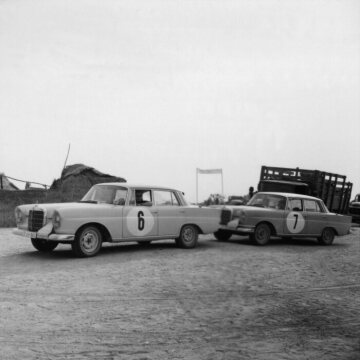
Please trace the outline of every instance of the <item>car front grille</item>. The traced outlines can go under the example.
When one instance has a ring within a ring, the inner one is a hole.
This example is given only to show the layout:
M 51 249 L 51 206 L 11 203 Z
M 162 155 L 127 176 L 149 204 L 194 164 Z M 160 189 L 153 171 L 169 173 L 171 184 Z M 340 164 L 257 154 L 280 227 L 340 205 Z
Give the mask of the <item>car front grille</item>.
M 232 214 L 231 210 L 227 209 L 223 209 L 221 213 L 221 219 L 220 223 L 221 225 L 225 225 L 231 220 Z
M 31 231 L 37 231 L 43 227 L 44 223 L 44 212 L 41 210 L 31 210 L 29 211 L 28 230 Z

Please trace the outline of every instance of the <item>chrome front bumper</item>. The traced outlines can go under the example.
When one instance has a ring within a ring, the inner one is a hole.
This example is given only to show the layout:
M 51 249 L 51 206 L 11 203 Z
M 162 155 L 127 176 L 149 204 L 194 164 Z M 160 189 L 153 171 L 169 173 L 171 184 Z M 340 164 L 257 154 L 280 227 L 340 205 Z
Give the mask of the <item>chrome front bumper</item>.
M 255 227 L 247 226 L 239 226 L 236 228 L 236 232 L 237 231 L 241 233 L 244 233 L 249 234 L 254 233 L 255 229 Z
M 43 231 L 43 229 L 47 227 L 45 225 L 45 227 L 41 229 L 37 232 L 33 232 L 25 230 L 17 229 L 18 228 L 13 229 L 13 234 L 29 238 L 35 238 L 44 239 L 50 241 L 65 242 L 69 242 L 74 241 L 75 236 L 73 235 L 67 234 L 63 234 L 47 233 L 47 230 Z
M 219 228 L 221 229 L 231 231 L 235 233 L 242 234 L 249 234 L 254 233 L 255 229 L 255 226 L 245 225 L 239 225 L 237 219 L 230 221 L 227 225 L 223 225 Z

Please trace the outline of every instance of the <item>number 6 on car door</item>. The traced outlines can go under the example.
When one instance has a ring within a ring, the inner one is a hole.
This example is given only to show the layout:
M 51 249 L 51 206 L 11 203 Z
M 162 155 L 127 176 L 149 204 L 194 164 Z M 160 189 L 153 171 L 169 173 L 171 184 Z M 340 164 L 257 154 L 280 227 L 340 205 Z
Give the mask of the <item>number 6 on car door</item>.
M 139 211 L 138 214 L 138 230 L 141 231 L 144 229 L 145 223 L 144 215 L 143 211 Z
M 305 220 L 302 214 L 298 212 L 290 212 L 287 216 L 286 221 L 286 225 L 289 232 L 294 234 L 302 232 L 302 231 L 304 228 L 305 224 Z
M 155 224 L 155 220 L 153 215 L 148 209 L 144 207 L 138 208 L 135 207 L 130 210 L 126 216 L 126 220 L 127 228 L 131 236 L 142 237 L 142 236 L 151 235 L 154 229 Z M 157 235 L 156 233 L 153 235 Z

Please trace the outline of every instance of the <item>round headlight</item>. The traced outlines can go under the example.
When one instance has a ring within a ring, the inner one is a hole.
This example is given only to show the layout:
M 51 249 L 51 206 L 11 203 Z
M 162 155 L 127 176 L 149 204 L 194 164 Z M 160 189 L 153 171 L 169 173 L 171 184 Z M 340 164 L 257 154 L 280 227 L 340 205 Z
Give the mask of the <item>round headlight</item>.
M 233 218 L 239 218 L 241 213 L 242 212 L 238 209 L 235 209 L 233 212 Z
M 242 209 L 236 209 L 234 212 L 234 216 L 232 217 L 237 218 L 238 218 L 240 223 L 245 221 L 245 211 Z
M 58 228 L 59 227 L 60 227 L 61 222 L 61 218 L 59 213 L 56 210 L 53 214 L 52 221 L 54 229 Z
M 16 206 L 15 211 L 15 220 L 17 224 L 21 223 L 23 221 L 24 215 L 18 206 L 17 208 Z

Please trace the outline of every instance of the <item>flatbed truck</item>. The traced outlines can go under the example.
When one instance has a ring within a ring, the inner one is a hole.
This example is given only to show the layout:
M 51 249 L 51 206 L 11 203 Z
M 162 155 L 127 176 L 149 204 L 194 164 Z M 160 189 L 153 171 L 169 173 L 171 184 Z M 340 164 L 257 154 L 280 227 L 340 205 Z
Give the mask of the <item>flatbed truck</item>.
M 352 184 L 346 180 L 346 176 L 328 172 L 316 170 L 309 170 L 298 168 L 289 168 L 262 166 L 261 170 L 260 179 L 258 186 L 258 191 L 266 191 L 283 192 L 303 194 L 317 197 L 323 200 L 329 210 L 336 213 L 343 214 L 348 214 L 349 203 L 351 198 Z

